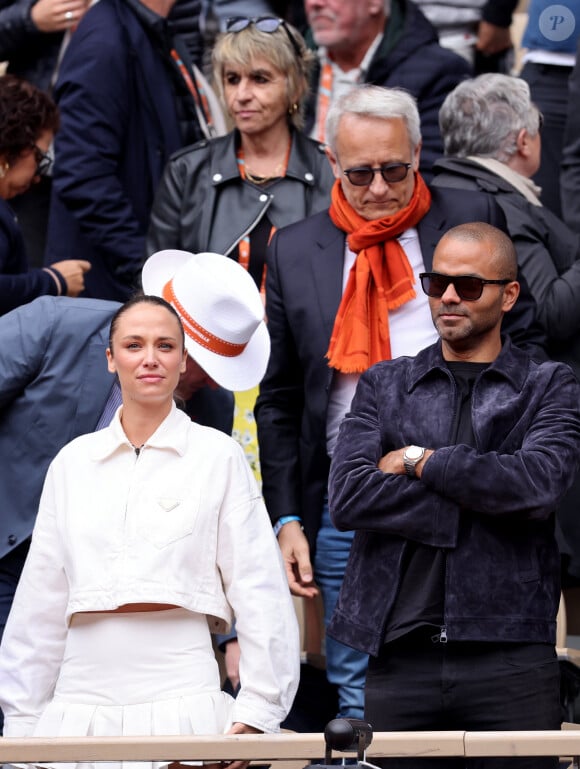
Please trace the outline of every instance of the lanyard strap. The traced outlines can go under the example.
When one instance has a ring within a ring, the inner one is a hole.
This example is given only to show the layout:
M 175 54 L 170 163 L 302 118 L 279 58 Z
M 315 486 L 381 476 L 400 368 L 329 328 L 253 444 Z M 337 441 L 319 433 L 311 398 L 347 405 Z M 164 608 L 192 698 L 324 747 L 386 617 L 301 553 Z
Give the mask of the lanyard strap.
M 204 117 L 211 135 L 213 127 L 211 112 L 207 96 L 203 87 L 197 79 L 193 80 L 188 70 L 176 49 L 172 48 L 170 54 L 177 67 L 191 94 L 197 107 L 201 112 Z
M 332 65 L 327 61 L 322 67 L 320 78 L 317 101 L 317 106 L 316 110 L 317 118 L 317 138 L 321 143 L 325 143 L 326 125 L 326 121 L 331 101 L 333 82 L 333 74 Z
M 250 232 L 240 240 L 238 247 L 238 260 L 242 267 L 249 272 L 250 258 L 251 253 Z M 246 169 L 243 148 L 239 147 L 236 154 L 240 176 L 242 180 L 246 180 Z M 284 163 L 279 174 L 282 178 L 286 175 L 291 148 L 291 141 L 290 139 Z M 267 268 L 265 263 L 264 265 L 260 288 L 260 292 L 264 297 L 265 293 L 265 285 Z M 276 231 L 276 227 L 272 225 L 268 240 L 268 245 Z

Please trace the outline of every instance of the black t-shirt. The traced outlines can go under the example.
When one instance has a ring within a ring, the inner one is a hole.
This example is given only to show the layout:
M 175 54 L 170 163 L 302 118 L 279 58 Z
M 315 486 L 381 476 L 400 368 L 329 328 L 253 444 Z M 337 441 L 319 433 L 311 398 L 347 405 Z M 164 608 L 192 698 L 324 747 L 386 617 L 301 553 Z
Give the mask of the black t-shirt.
M 388 643 L 403 636 L 420 627 L 433 626 L 435 634 L 443 624 L 444 612 L 444 594 L 446 559 L 446 550 L 408 541 L 401 569 L 402 575 L 400 587 L 387 623 L 384 641 Z M 459 396 L 459 407 L 454 415 L 449 445 L 463 444 L 476 447 L 471 417 L 471 396 L 474 383 L 478 376 L 490 364 L 486 363 L 450 362 L 447 365 L 455 381 Z
M 250 242 L 250 258 L 248 271 L 256 284 L 259 290 L 262 288 L 266 259 L 267 248 L 272 232 L 272 225 L 268 217 L 264 215 L 249 234 Z M 239 262 L 239 245 L 236 249 L 236 257 Z

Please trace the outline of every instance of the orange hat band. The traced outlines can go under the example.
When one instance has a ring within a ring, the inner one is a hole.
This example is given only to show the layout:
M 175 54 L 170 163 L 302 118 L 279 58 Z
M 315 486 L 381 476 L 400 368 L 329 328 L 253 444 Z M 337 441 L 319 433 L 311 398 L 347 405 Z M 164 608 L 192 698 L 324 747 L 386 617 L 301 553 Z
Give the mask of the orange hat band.
M 212 352 L 227 357 L 235 357 L 242 354 L 248 343 L 240 344 L 233 343 L 222 339 L 216 336 L 198 324 L 186 311 L 177 298 L 173 286 L 173 280 L 170 280 L 163 288 L 162 294 L 164 299 L 176 309 L 181 319 L 185 332 L 193 341 Z

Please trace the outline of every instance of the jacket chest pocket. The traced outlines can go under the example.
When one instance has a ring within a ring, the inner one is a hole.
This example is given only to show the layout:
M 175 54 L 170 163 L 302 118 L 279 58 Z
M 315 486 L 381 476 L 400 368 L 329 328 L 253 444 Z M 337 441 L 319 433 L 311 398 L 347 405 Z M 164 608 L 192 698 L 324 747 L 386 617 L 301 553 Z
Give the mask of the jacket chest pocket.
M 192 535 L 199 512 L 200 500 L 199 491 L 189 491 L 179 496 L 165 496 L 153 495 L 144 500 L 140 507 L 137 528 L 139 533 L 148 542 L 157 548 L 162 549 Z

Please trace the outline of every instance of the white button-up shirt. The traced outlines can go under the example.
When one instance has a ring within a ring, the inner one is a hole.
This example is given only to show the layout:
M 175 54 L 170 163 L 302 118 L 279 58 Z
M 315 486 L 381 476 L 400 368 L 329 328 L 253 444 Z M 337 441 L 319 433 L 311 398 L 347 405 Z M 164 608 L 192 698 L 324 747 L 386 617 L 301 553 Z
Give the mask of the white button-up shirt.
M 108 429 L 79 437 L 63 448 L 49 467 L 28 558 L 17 590 L 0 651 L 0 704 L 6 717 L 5 736 L 28 736 L 52 694 L 62 659 L 69 620 L 73 613 L 111 610 L 125 604 L 147 602 L 172 604 L 207 615 L 211 632 L 227 629 L 234 612 L 241 651 L 240 675 L 242 686 L 234 707 L 234 721 L 252 724 L 266 731 L 276 731 L 291 706 L 299 676 L 299 643 L 297 622 L 279 550 L 266 510 L 241 447 L 226 434 L 192 423 L 186 415 L 174 408 L 137 454 L 122 429 L 118 412 Z

